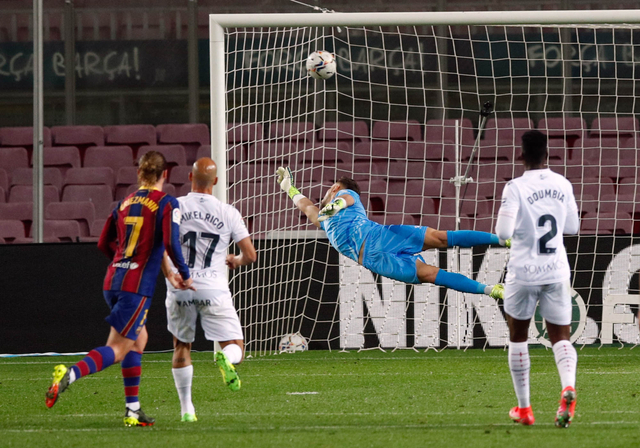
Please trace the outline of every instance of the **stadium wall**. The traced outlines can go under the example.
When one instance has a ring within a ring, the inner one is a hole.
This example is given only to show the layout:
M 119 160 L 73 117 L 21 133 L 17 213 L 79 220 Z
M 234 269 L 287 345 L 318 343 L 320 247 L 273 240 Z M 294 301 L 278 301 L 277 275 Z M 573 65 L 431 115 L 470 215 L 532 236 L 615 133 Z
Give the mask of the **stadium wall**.
M 0 264 L 3 268 L 3 285 L 0 300 L 0 353 L 73 352 L 104 344 L 108 333 L 108 324 L 103 320 L 109 310 L 102 297 L 102 282 L 108 261 L 91 243 L 60 244 L 0 246 Z M 244 275 L 234 275 L 231 282 L 247 340 L 265 339 L 282 331 L 282 319 L 294 319 L 294 326 L 311 340 L 310 349 L 389 346 L 379 329 L 386 324 L 385 334 L 390 332 L 389 322 L 382 321 L 371 313 L 371 297 L 358 296 L 362 303 L 347 319 L 340 311 L 340 304 L 347 300 L 355 279 L 349 277 L 349 267 L 328 244 L 317 245 L 314 240 L 298 240 L 296 244 L 280 246 L 275 254 L 266 250 L 271 243 L 268 239 L 256 241 L 259 259 Z M 573 339 L 577 344 L 638 343 L 638 329 L 634 317 L 640 303 L 638 273 L 640 269 L 640 238 L 629 236 L 583 236 L 565 238 L 575 287 Z M 444 289 L 439 290 L 435 306 L 438 335 L 431 343 L 421 343 L 416 308 L 420 290 L 410 285 L 400 285 L 405 291 L 405 303 L 400 304 L 400 321 L 404 322 L 401 341 L 394 334 L 394 347 L 456 345 L 449 335 L 452 330 Z M 147 351 L 172 349 L 171 335 L 167 332 L 164 307 L 165 285 L 159 278 L 148 320 L 149 342 Z M 488 333 L 496 322 L 485 322 L 470 294 L 463 300 L 471 311 L 466 331 L 471 334 L 468 345 L 478 347 L 501 346 L 505 341 Z M 471 252 L 474 276 L 486 266 L 489 251 L 481 247 Z M 375 300 L 388 301 L 389 289 L 381 278 L 372 276 Z M 200 332 L 193 347 L 199 350 L 212 350 Z M 450 258 L 444 250 L 437 255 L 439 265 L 445 268 Z M 266 306 L 288 298 L 288 306 Z M 366 282 L 368 277 L 360 275 L 360 282 Z

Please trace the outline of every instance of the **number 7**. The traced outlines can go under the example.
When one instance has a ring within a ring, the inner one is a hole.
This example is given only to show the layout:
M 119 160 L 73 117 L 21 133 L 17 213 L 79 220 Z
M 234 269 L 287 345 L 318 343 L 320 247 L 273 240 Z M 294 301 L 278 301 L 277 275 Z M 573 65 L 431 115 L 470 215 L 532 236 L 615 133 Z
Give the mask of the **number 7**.
M 125 257 L 129 258 L 133 256 L 139 237 L 141 228 L 143 224 L 144 218 L 142 217 L 128 216 L 124 218 L 124 223 L 127 225 L 132 225 L 133 227 L 129 237 L 125 252 Z

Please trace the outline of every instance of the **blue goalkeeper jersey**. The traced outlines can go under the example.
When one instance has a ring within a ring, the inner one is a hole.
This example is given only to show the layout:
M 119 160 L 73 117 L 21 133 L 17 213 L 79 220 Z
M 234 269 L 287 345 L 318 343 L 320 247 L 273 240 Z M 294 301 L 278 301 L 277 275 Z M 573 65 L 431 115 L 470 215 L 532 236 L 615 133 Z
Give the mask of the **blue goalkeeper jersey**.
M 330 243 L 335 248 L 342 254 L 358 263 L 359 251 L 372 228 L 380 225 L 367 218 L 366 212 L 358 194 L 355 191 L 347 189 L 338 191 L 336 198 L 347 194 L 353 197 L 356 203 L 340 211 L 334 216 L 320 223 L 321 227 L 326 233 Z

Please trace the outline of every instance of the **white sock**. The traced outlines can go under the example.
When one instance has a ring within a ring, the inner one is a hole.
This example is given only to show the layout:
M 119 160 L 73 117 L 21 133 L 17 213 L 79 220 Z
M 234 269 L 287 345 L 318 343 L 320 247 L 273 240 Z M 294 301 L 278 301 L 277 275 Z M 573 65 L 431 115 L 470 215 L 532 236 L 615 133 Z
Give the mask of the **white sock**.
M 530 361 L 527 342 L 509 342 L 508 360 L 515 392 L 518 400 L 518 408 L 526 408 L 530 406 L 530 387 L 529 383 Z
M 76 379 L 76 375 L 74 370 L 75 369 L 69 368 L 69 384 L 72 384 Z
M 239 345 L 235 344 L 229 344 L 222 349 L 228 360 L 233 364 L 239 364 L 242 360 L 242 350 Z
M 126 407 L 132 411 L 134 411 L 134 412 L 139 410 L 141 406 L 139 401 L 135 401 L 137 402 L 126 403 Z
M 181 415 L 188 413 L 196 413 L 192 401 L 191 392 L 193 373 L 193 366 L 190 365 L 182 368 L 173 368 L 172 371 L 176 388 L 179 396 L 181 407 Z
M 566 340 L 559 341 L 552 347 L 558 371 L 561 379 L 562 389 L 566 388 L 568 386 L 575 387 L 577 360 L 577 353 L 570 341 Z

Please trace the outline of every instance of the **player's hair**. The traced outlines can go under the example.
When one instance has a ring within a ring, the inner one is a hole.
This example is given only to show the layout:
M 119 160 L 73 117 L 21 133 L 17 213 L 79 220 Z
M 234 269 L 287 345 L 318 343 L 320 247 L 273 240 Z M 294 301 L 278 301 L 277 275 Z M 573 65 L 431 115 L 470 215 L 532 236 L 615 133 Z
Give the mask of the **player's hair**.
M 151 186 L 157 183 L 161 177 L 163 172 L 167 169 L 167 164 L 164 155 L 156 151 L 149 151 L 142 156 L 139 161 L 138 178 L 139 185 L 144 186 Z
M 538 130 L 529 130 L 522 135 L 522 156 L 527 166 L 533 166 L 542 164 L 545 162 L 547 155 L 547 136 Z
M 345 189 L 349 189 L 355 191 L 358 195 L 362 194 L 359 186 L 357 182 L 353 179 L 345 176 L 346 177 L 341 177 L 337 182 L 341 184 Z

